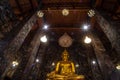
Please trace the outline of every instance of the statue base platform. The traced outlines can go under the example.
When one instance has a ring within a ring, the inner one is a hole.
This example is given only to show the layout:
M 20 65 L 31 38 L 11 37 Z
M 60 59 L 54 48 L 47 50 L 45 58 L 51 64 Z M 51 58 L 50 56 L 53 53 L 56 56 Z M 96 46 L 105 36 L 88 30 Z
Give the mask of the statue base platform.
M 84 76 L 82 75 L 77 76 L 79 77 L 68 77 L 70 76 L 61 77 L 57 78 L 59 77 L 49 78 L 45 79 L 48 80 L 84 80 Z
M 48 80 L 85 80 L 83 79 L 61 79 L 63 78 L 59 79 L 61 78 L 57 79 L 58 78 L 54 79 L 45 79 Z

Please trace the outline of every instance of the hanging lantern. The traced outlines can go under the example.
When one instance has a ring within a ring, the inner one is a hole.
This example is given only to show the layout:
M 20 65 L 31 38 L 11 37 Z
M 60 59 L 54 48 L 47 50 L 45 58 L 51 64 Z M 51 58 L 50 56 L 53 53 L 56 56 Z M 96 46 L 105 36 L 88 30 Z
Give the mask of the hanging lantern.
M 64 35 L 59 38 L 59 45 L 62 47 L 67 47 L 71 46 L 72 42 L 72 38 L 66 33 L 64 33 Z

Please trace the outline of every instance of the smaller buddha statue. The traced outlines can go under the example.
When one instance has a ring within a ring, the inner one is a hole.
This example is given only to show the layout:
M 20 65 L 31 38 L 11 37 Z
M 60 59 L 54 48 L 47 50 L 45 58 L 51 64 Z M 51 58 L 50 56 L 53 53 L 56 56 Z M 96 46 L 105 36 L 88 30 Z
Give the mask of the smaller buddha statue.
M 68 52 L 65 50 L 64 51 L 62 54 L 62 61 L 59 61 L 56 66 L 55 71 L 51 71 L 53 72 L 47 74 L 47 80 L 84 80 L 84 76 L 83 75 L 79 75 L 75 74 L 75 67 L 73 62 L 68 60 L 69 56 Z

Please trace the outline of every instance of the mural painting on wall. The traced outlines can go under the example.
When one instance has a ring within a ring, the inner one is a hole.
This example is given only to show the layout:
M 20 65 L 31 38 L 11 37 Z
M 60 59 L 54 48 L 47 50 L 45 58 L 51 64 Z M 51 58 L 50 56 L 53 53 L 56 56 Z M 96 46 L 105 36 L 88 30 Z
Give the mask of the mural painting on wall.
M 0 0 L 0 13 L 1 11 L 0 16 L 0 23 L 4 24 L 5 23 L 11 20 L 13 20 L 14 16 L 13 12 L 8 0 Z
M 36 19 L 36 15 L 33 15 L 27 23 L 26 21 L 26 23 L 17 35 L 13 40 L 8 46 L 8 47 L 4 52 L 6 56 L 8 53 L 11 53 L 12 57 L 11 55 L 12 58 L 14 55 L 12 53 L 15 53 L 18 49 L 19 51 L 19 49 L 21 46 L 24 40 L 30 31 L 32 27 L 36 21 L 37 17 Z M 32 23 L 31 24 L 31 22 L 32 22 Z M 8 57 L 9 59 L 9 56 Z
M 12 24 L 11 21 L 15 19 L 15 16 L 12 10 L 12 8 L 11 8 L 8 0 L 0 0 L 0 39 L 4 38 L 4 35 L 8 32 L 10 32 L 12 28 Z

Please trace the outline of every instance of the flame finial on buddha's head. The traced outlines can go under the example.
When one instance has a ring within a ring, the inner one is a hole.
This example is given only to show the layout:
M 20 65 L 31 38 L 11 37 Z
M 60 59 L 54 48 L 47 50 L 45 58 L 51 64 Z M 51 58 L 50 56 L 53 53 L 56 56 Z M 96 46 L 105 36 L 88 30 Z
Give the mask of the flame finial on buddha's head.
M 62 56 L 66 55 L 69 56 L 68 51 L 65 49 L 62 54 Z

